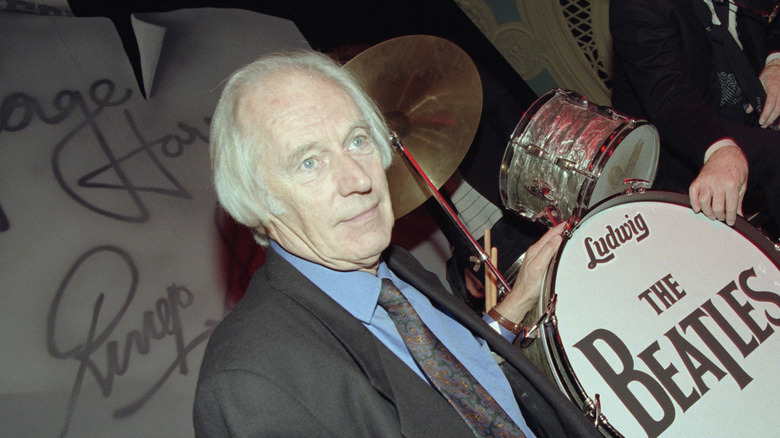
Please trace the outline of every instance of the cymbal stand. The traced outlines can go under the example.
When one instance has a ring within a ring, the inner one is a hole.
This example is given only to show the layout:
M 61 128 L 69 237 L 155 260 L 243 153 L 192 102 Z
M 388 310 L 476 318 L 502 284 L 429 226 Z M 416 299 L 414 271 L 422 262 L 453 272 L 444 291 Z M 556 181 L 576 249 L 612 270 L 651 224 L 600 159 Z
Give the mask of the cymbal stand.
M 433 196 L 449 217 L 456 225 L 478 256 L 480 262 L 484 263 L 487 269 L 491 271 L 497 280 L 499 298 L 502 297 L 511 290 L 506 281 L 495 266 L 490 260 L 490 257 L 483 249 L 468 231 L 451 207 L 442 196 L 435 186 L 409 152 L 395 132 L 391 132 L 391 142 L 396 151 L 403 156 L 423 181 Z

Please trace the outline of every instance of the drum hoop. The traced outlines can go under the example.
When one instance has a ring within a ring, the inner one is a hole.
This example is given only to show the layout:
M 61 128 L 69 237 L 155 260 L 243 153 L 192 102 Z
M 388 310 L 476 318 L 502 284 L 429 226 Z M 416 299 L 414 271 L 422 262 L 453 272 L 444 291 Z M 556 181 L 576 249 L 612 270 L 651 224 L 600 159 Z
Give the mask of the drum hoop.
M 564 90 L 558 88 L 554 88 L 538 98 L 531 105 L 523 114 L 520 120 L 513 131 L 507 144 L 500 168 L 499 175 L 499 187 L 501 199 L 504 207 L 511 210 L 509 203 L 509 196 L 507 192 L 507 184 L 509 169 L 515 155 L 515 149 L 513 140 L 519 135 L 523 133 L 532 119 L 544 105 L 554 97 L 560 94 L 565 94 Z
M 560 342 L 549 343 L 544 341 L 544 349 L 547 353 L 548 366 L 559 388 L 563 390 L 568 398 L 578 406 L 583 413 L 592 415 L 592 401 L 569 364 L 568 358 L 565 351 Z M 602 434 L 610 438 L 624 438 L 624 436 L 612 426 L 605 414 L 601 413 L 598 418 L 597 425 L 601 430 Z M 543 339 L 550 337 L 554 339 L 558 339 L 557 319 L 553 313 L 551 321 L 544 324 L 544 334 Z M 555 367 L 551 365 L 550 357 L 554 357 L 558 361 L 567 365 L 563 367 Z M 562 381 L 568 382 L 565 386 Z
M 546 322 L 541 336 L 548 368 L 550 369 L 559 387 L 583 412 L 588 408 L 587 401 L 591 399 L 577 377 L 561 341 L 555 310 L 553 309 Z M 573 216 L 569 222 L 573 232 L 586 220 L 596 214 L 611 207 L 634 202 L 659 201 L 691 208 L 688 195 L 683 193 L 657 190 L 647 190 L 642 192 L 624 193 L 611 196 L 596 204 L 580 219 Z M 769 238 L 739 215 L 735 224 L 732 228 L 753 244 L 780 269 L 780 247 L 776 246 Z M 544 288 L 541 292 L 539 305 L 544 307 L 552 295 L 556 295 L 555 286 L 559 262 L 566 245 L 572 238 L 564 236 L 564 239 L 554 260 L 548 267 L 544 281 Z M 602 413 L 598 423 L 614 437 L 622 437 L 611 425 Z

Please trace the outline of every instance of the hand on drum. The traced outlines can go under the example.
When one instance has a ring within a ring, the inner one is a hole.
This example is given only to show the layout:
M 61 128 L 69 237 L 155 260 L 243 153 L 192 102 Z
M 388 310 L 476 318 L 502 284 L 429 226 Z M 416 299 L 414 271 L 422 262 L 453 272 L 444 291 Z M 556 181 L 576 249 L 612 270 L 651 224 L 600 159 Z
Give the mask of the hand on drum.
M 564 222 L 548 230 L 538 241 L 528 248 L 525 255 L 512 290 L 495 308 L 501 316 L 515 323 L 520 323 L 538 299 L 544 280 L 545 274 L 563 239 L 562 234 L 566 223 Z
M 737 214 L 742 215 L 742 201 L 746 191 L 748 174 L 748 164 L 743 152 L 737 145 L 721 147 L 711 155 L 690 187 L 689 194 L 691 205 L 695 212 L 703 212 L 709 219 L 724 221 L 731 226 L 735 224 Z

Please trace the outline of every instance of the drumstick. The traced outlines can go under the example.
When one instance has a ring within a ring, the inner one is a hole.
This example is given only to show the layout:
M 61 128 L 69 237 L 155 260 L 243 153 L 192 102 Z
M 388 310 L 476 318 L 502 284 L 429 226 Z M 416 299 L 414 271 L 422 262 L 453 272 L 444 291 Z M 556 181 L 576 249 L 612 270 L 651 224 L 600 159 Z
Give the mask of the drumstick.
M 490 298 L 491 300 L 490 304 L 490 308 L 497 306 L 498 293 L 497 284 L 497 280 L 491 271 L 490 273 L 491 279 L 491 294 Z M 497 248 L 492 246 L 490 255 L 491 253 L 490 259 L 494 266 L 497 266 L 498 263 L 497 258 L 498 257 L 497 252 Z
M 492 308 L 491 303 L 493 301 L 491 297 L 493 294 L 494 280 L 490 270 L 485 269 L 484 279 L 485 301 L 485 312 L 489 311 Z M 486 254 L 490 257 L 491 249 L 491 229 L 485 229 L 484 234 L 484 250 Z

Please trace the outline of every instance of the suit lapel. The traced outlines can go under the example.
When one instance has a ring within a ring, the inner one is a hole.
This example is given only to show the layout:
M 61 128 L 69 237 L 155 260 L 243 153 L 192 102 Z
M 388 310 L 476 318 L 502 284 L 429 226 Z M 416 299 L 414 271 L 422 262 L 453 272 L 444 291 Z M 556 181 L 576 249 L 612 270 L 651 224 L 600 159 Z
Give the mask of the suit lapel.
M 473 436 L 467 426 L 444 398 L 410 369 L 355 318 L 322 291 L 274 251 L 269 249 L 266 261 L 266 270 L 270 284 L 302 306 L 336 338 L 355 361 L 377 391 L 394 404 L 398 413 L 399 425 L 403 436 Z
M 273 250 L 269 249 L 266 261 L 266 265 L 270 284 L 275 288 L 288 296 L 308 311 L 312 318 L 319 320 L 339 341 L 354 359 L 377 390 L 389 399 L 393 399 L 393 392 L 383 371 L 372 335 L 362 324 Z

